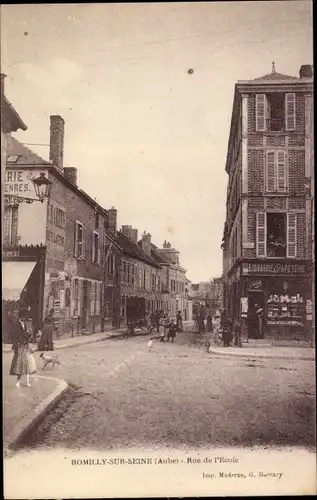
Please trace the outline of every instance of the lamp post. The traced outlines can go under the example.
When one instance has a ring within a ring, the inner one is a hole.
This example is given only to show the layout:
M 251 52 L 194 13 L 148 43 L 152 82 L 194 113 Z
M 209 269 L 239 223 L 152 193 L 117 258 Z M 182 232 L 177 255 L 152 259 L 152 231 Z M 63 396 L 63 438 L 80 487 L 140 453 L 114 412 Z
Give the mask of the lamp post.
M 52 182 L 46 177 L 44 172 L 41 172 L 38 177 L 32 180 L 37 198 L 25 197 L 13 194 L 13 195 L 9 194 L 5 194 L 4 199 L 5 205 L 10 205 L 15 204 L 26 203 L 30 204 L 36 201 L 43 203 L 44 199 L 50 197 Z

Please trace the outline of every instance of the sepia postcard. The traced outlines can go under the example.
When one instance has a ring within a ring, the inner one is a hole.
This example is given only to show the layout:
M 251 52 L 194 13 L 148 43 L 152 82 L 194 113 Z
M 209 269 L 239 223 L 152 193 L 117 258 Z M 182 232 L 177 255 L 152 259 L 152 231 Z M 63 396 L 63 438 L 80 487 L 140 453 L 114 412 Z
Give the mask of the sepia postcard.
M 1 5 L 1 201 L 2 223 L 2 330 L 4 449 L 4 495 L 6 499 L 124 498 L 301 495 L 316 495 L 315 275 L 314 122 L 314 88 L 312 2 L 280 1 L 10 4 Z

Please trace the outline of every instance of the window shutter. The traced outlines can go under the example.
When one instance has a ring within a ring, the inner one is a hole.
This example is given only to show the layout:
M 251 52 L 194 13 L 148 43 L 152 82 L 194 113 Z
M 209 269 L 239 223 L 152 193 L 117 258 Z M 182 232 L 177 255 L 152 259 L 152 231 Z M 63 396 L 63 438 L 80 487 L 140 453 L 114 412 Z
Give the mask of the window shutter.
M 100 239 L 98 235 L 98 242 L 97 257 L 97 263 L 100 264 L 101 257 L 100 244 Z
M 297 230 L 297 221 L 296 214 L 294 213 L 288 213 L 287 216 L 287 257 L 296 257 L 297 251 L 297 246 L 296 242 L 297 234 L 296 236 Z
M 74 256 L 77 257 L 78 255 L 78 224 L 79 223 L 75 222 L 74 241 Z
M 82 227 L 82 250 L 81 257 L 84 258 L 85 256 L 85 245 L 84 234 L 84 230 Z
M 286 189 L 286 163 L 285 152 L 283 151 L 278 151 L 277 154 L 277 190 L 280 191 L 285 191 Z
M 267 234 L 266 225 L 266 213 L 264 212 L 258 212 L 256 215 L 256 243 L 257 257 L 265 257 L 266 255 L 266 232 Z
M 256 131 L 265 131 L 266 127 L 266 95 L 264 94 L 256 94 Z
M 296 100 L 295 97 L 295 93 L 289 93 L 285 94 L 285 100 L 286 120 L 286 130 L 291 131 L 291 130 L 295 130 L 296 119 L 295 114 L 295 104 Z
M 95 248 L 95 237 L 96 239 L 95 233 L 93 233 L 92 240 L 92 262 L 94 263 L 96 259 Z
M 266 171 L 267 177 L 266 181 L 267 189 L 268 192 L 272 192 L 276 191 L 276 178 L 275 157 L 275 152 L 273 151 L 268 151 L 267 154 L 267 166 Z

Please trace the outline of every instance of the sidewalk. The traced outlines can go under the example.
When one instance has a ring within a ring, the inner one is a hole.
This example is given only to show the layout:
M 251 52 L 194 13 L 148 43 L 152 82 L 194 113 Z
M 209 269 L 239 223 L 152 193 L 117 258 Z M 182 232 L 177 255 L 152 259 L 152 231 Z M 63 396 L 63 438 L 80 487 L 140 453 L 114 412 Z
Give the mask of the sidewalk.
M 13 446 L 22 439 L 25 434 L 42 419 L 47 412 L 57 403 L 69 385 L 64 381 L 53 377 L 35 375 L 30 377 L 31 387 L 26 387 L 24 377 L 19 388 L 15 387 L 16 377 L 8 375 L 11 358 L 5 357 L 3 360 L 3 394 L 4 398 L 3 407 L 3 436 L 5 455 L 9 453 L 8 448 Z
M 211 346 L 208 351 L 213 354 L 225 356 L 232 356 L 248 358 L 284 359 L 307 360 L 315 361 L 315 349 L 306 347 L 280 347 L 276 346 L 268 347 L 260 346 L 262 347 L 241 347 L 243 348 L 235 347 Z
M 83 345 L 103 341 L 115 337 L 119 336 L 124 335 L 125 331 L 122 329 L 118 330 L 111 330 L 93 334 L 79 335 L 72 337 L 67 337 L 60 339 L 54 340 L 54 349 L 56 350 L 66 348 L 75 347 Z M 3 344 L 2 352 L 12 352 L 12 344 Z

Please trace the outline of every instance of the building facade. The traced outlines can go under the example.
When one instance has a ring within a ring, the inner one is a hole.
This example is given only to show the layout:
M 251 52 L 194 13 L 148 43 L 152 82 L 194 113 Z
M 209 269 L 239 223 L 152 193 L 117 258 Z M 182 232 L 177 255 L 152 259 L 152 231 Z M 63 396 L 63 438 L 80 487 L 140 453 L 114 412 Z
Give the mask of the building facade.
M 255 312 L 259 307 L 264 309 L 264 337 L 308 338 L 311 333 L 312 307 L 311 268 L 312 259 L 311 208 L 310 182 L 313 168 L 312 145 L 313 79 L 311 66 L 301 66 L 299 78 L 276 73 L 273 63 L 272 73 L 250 81 L 240 81 L 236 84 L 235 89 L 226 165 L 228 176 L 226 215 L 223 238 L 224 307 L 226 316 L 241 321 L 250 338 L 259 336 L 257 317 Z
M 15 109 L 8 100 L 5 95 L 4 90 L 4 82 L 6 77 L 7 76 L 1 73 L 1 78 L 0 82 L 1 86 L 1 201 L 1 208 L 2 214 L 4 211 L 4 185 L 5 173 L 7 157 L 7 139 L 8 135 L 20 129 L 24 131 L 27 130 L 27 126 L 24 123 L 19 115 Z
M 120 280 L 120 291 L 121 321 L 125 326 L 127 323 L 127 302 L 129 298 L 145 298 L 146 310 L 149 314 L 161 307 L 161 295 L 160 266 L 151 256 L 151 234 L 144 234 L 141 241 L 138 243 L 138 230 L 132 228 L 132 226 L 126 225 L 121 227 L 121 231 L 117 231 L 115 240 L 121 251 Z
M 11 194 L 11 200 L 4 210 L 4 234 L 3 257 L 4 262 L 3 295 L 4 300 L 16 300 L 29 310 L 34 332 L 42 328 L 43 317 L 53 308 L 58 334 L 94 333 L 102 329 L 104 318 L 104 280 L 106 229 L 107 212 L 83 191 L 77 185 L 77 169 L 63 167 L 64 120 L 58 116 L 52 116 L 50 136 L 50 162 L 46 161 L 12 137 L 8 137 L 7 166 L 5 181 L 5 194 Z M 41 173 L 51 181 L 51 189 L 50 198 L 42 203 L 17 203 L 13 196 L 21 194 L 32 197 L 32 179 Z
M 178 311 L 181 311 L 184 319 L 189 321 L 191 318 L 191 303 L 188 299 L 186 288 L 187 288 L 186 277 L 186 270 L 180 265 L 179 251 L 172 247 L 170 242 L 164 241 L 162 248 L 154 247 L 152 248 L 153 256 L 160 262 L 161 270 L 161 284 L 163 308 L 164 311 L 169 313 L 170 316 L 175 318 Z

